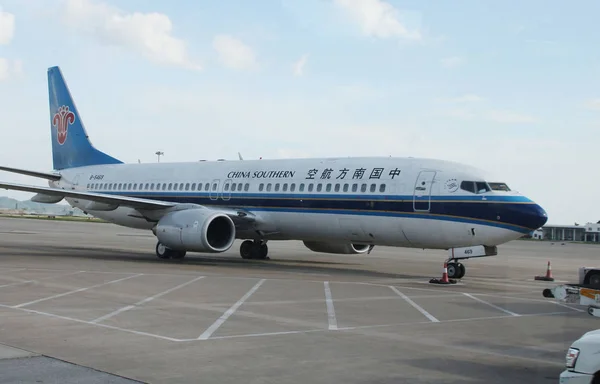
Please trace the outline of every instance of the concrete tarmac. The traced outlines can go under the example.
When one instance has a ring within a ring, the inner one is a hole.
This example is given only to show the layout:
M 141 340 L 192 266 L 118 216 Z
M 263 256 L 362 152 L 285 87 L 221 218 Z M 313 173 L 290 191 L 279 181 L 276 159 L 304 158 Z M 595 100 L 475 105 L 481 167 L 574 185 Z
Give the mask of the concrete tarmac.
M 458 284 L 450 286 L 430 285 L 429 278 L 440 277 L 446 252 L 378 247 L 369 255 L 333 255 L 313 253 L 298 242 L 269 242 L 269 261 L 242 260 L 239 255 L 239 241 L 225 254 L 189 254 L 181 261 L 162 261 L 153 254 L 156 240 L 152 234 L 107 224 L 0 218 L 0 343 L 6 344 L 6 360 L 0 347 L 0 382 L 30 382 L 33 374 L 51 366 L 58 378 L 78 366 L 79 375 L 89 374 L 89 381 L 125 383 L 127 379 L 150 383 L 404 383 L 557 383 L 569 344 L 584 333 L 595 328 L 598 322 L 581 307 L 560 305 L 542 297 L 542 289 L 567 281 L 576 281 L 578 266 L 596 265 L 597 246 L 527 241 L 515 241 L 500 247 L 498 256 L 465 261 L 468 273 Z M 546 262 L 551 260 L 555 283 L 534 281 L 533 276 L 546 273 Z M 26 359 L 59 359 L 62 364 Z M 22 351 L 11 358 L 10 346 Z

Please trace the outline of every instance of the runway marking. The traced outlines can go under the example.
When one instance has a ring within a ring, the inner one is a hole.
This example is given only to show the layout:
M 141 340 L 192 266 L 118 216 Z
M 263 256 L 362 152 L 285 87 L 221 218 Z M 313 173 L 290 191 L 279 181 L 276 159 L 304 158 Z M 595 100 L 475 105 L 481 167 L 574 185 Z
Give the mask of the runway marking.
M 212 337 L 211 340 L 221 339 L 242 338 L 258 337 L 265 336 L 274 336 L 279 335 L 298 334 L 320 332 L 327 331 L 321 328 L 319 329 L 302 330 L 292 331 L 281 331 L 277 332 L 257 333 L 253 334 L 233 335 L 220 336 Z M 195 341 L 198 339 L 185 339 L 181 341 Z
M 463 295 L 494 308 L 511 315 L 512 316 L 521 316 L 521 315 L 508 310 L 488 302 L 482 299 L 476 297 L 468 293 L 463 293 Z
M 40 311 L 24 308 L 2 305 L 0 307 L 10 308 L 35 314 L 76 322 L 110 329 L 117 330 L 143 336 L 148 336 L 161 339 L 177 342 L 182 341 L 182 340 L 174 338 L 133 330 L 104 324 L 92 323 L 88 321 L 83 320 L 54 314 L 46 312 Z
M 329 323 L 328 330 L 337 330 L 338 328 L 332 296 L 330 287 L 328 281 L 324 281 L 324 288 L 326 304 L 328 316 L 328 325 Z
M 508 296 L 489 294 L 482 293 L 478 293 L 477 296 L 486 296 L 490 297 L 510 299 L 515 300 L 532 301 L 534 302 L 549 303 L 553 304 L 580 312 L 586 312 L 585 310 L 573 307 L 556 301 L 539 299 L 528 298 L 524 298 Z
M 26 280 L 19 282 L 12 283 L 8 284 L 0 285 L 0 288 L 18 285 L 30 283 L 36 283 L 40 281 L 48 280 L 56 278 L 58 278 L 81 273 L 83 273 L 86 271 L 78 271 L 76 272 L 72 272 L 64 274 L 60 274 L 58 275 L 41 278 L 34 280 Z
M 434 322 L 439 322 L 439 320 L 433 316 L 428 312 L 404 294 L 397 289 L 397 288 L 393 286 L 389 286 L 389 288 L 393 291 L 412 306 L 420 312 L 431 321 Z
M 48 297 L 24 303 L 17 305 L 11 307 L 15 308 L 20 308 L 41 302 L 57 298 L 76 293 L 103 286 L 119 282 L 136 277 L 144 275 L 142 273 L 134 275 L 115 280 L 100 284 L 98 284 L 84 288 L 82 288 L 55 295 Z
M 135 308 L 174 291 L 184 287 L 188 285 L 205 277 L 206 276 L 199 276 L 189 281 L 167 290 L 150 297 L 148 297 L 133 304 L 123 307 L 108 314 L 100 317 L 91 321 L 91 323 L 97 323 L 106 320 L 119 314 Z
M 234 314 L 237 309 L 263 284 L 266 279 L 262 279 L 254 286 L 237 302 L 232 306 L 218 319 L 206 330 L 198 338 L 198 340 L 205 340 L 209 338 L 232 314 Z

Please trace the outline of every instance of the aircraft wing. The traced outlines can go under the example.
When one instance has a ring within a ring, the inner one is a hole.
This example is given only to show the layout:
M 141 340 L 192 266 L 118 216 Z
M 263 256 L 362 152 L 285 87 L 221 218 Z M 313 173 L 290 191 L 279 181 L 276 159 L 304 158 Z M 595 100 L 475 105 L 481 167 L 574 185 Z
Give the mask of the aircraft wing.
M 91 192 L 86 192 L 46 187 L 42 187 L 19 184 L 12 183 L 0 182 L 0 189 L 15 190 L 38 193 L 46 195 L 67 197 L 109 204 L 116 204 L 121 206 L 125 206 L 138 209 L 151 210 L 170 208 L 179 204 L 177 203 L 165 202 L 156 200 L 130 197 Z
M 5 171 L 34 177 L 57 181 L 61 179 L 61 175 L 52 173 L 41 172 L 28 170 L 17 168 L 10 167 L 0 166 L 0 171 Z

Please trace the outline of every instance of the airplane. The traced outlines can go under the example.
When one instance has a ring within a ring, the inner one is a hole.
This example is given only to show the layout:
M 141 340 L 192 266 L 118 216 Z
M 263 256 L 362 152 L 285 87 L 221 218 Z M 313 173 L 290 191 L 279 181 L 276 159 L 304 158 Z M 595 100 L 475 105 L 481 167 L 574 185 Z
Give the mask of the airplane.
M 449 278 L 462 278 L 467 270 L 460 260 L 498 255 L 497 246 L 518 238 L 544 225 L 548 218 L 544 209 L 530 199 L 512 190 L 503 182 L 495 181 L 488 183 L 485 172 L 469 165 L 436 159 L 387 157 L 311 158 L 262 160 L 138 163 L 127 164 L 95 148 L 89 138 L 60 68 L 56 66 L 47 68 L 53 171 L 41 172 L 3 166 L 1 170 L 27 175 L 48 180 L 49 187 L 0 182 L 0 188 L 35 193 L 31 201 L 56 204 L 62 200 L 92 216 L 126 227 L 150 230 L 157 238 L 155 253 L 160 259 L 182 259 L 188 252 L 221 253 L 229 250 L 236 239 L 241 239 L 240 254 L 243 259 L 269 259 L 267 241 L 298 240 L 314 252 L 338 254 L 368 254 L 377 246 L 448 250 L 447 269 Z

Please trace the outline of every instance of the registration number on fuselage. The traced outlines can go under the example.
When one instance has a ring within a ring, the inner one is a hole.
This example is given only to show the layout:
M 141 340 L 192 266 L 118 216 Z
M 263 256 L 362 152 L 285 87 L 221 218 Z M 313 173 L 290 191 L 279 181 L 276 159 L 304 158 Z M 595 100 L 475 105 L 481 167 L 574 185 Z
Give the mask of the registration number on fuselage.
M 92 174 L 91 176 L 90 174 L 89 180 L 102 180 L 104 176 L 103 174 Z

